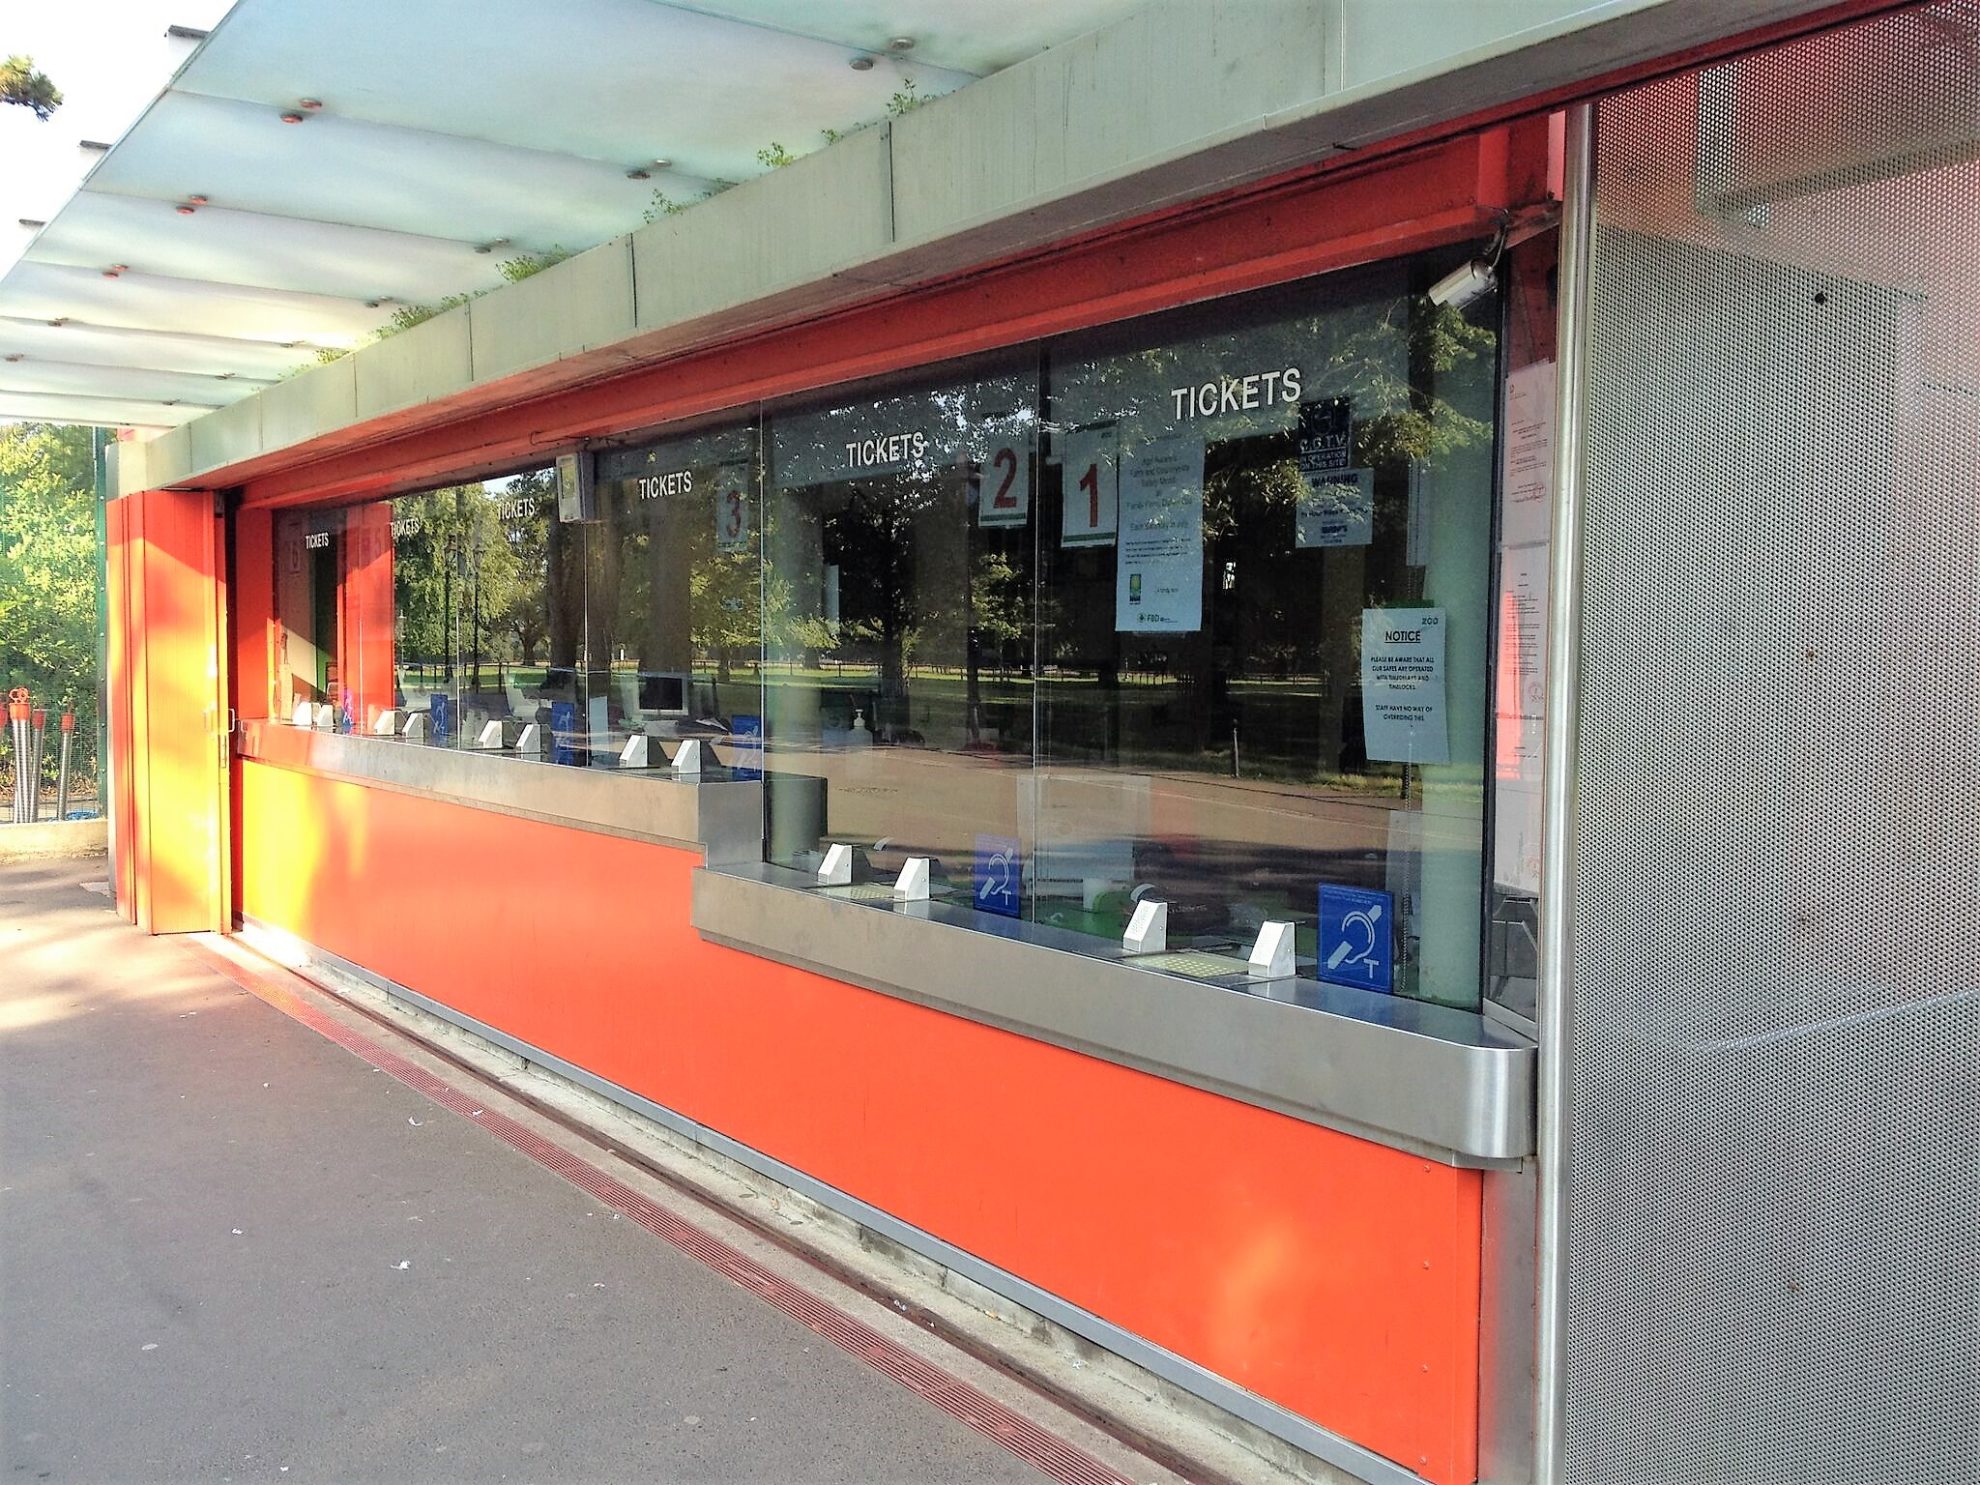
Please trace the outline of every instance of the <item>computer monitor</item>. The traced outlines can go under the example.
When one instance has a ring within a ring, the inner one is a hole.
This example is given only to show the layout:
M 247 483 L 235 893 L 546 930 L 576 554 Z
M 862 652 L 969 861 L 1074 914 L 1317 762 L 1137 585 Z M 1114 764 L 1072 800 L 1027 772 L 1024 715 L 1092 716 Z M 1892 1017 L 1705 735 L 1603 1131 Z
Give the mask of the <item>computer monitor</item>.
M 640 672 L 638 676 L 638 703 L 640 711 L 683 714 L 687 713 L 690 679 L 686 673 Z

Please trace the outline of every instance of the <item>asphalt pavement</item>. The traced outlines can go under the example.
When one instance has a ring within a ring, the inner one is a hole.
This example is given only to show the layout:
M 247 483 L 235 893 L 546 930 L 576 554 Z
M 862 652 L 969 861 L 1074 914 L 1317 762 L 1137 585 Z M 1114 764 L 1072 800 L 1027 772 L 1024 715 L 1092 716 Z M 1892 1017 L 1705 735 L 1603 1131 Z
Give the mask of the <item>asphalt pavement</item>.
M 1020 1482 L 1049 1478 L 981 1425 L 973 1427 L 763 1297 L 477 1125 L 478 1112 L 445 1106 L 228 978 L 193 943 L 141 936 L 84 884 L 105 875 L 102 859 L 0 867 L 0 1482 L 615 1481 Z M 1172 1478 L 1016 1385 L 915 1333 L 899 1337 L 931 1367 L 1023 1414 L 1027 1425 L 1104 1458 L 1123 1481 Z M 883 1307 L 771 1252 L 760 1258 L 866 1326 L 899 1320 Z M 682 1200 L 653 1182 L 655 1203 Z

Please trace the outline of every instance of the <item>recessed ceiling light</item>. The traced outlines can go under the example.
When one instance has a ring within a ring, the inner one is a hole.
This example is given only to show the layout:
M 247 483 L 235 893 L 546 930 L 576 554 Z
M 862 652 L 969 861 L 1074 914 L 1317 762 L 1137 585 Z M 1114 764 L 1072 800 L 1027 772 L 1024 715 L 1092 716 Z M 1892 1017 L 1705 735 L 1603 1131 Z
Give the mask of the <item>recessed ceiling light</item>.
M 87 139 L 83 139 L 78 142 L 81 149 L 92 152 L 107 152 L 110 147 L 109 143 Z
M 848 64 L 853 71 L 864 71 L 871 70 L 875 64 L 875 60 L 872 56 L 860 55 L 852 58 Z
M 37 229 L 47 226 L 44 220 L 23 217 L 18 219 L 19 226 L 28 229 Z
M 11 363 L 18 363 L 24 359 L 23 353 L 10 353 L 5 356 L 5 361 Z
M 651 163 L 651 168 L 662 170 L 670 169 L 674 163 L 671 159 L 663 157 L 657 157 Z
M 891 51 L 898 52 L 905 52 L 914 49 L 916 43 L 914 38 L 906 36 L 897 36 L 889 39 L 888 46 Z
M 177 214 L 184 215 L 191 215 L 195 213 L 196 209 L 194 205 L 186 203 L 182 203 L 175 208 Z
M 187 197 L 188 202 L 196 206 L 203 206 L 209 203 L 209 199 L 206 195 L 200 194 L 192 194 Z
M 310 112 L 320 111 L 324 105 L 320 99 L 306 97 L 299 100 L 299 106 L 304 110 Z
M 167 26 L 165 34 L 169 39 L 198 41 L 204 39 L 211 33 L 206 29 L 176 24 Z
M 633 180 L 645 180 L 650 179 L 650 172 L 643 168 L 636 167 L 626 172 L 627 178 Z
M 287 124 L 299 124 L 304 121 L 304 114 L 293 110 L 283 112 L 280 116 L 281 121 Z

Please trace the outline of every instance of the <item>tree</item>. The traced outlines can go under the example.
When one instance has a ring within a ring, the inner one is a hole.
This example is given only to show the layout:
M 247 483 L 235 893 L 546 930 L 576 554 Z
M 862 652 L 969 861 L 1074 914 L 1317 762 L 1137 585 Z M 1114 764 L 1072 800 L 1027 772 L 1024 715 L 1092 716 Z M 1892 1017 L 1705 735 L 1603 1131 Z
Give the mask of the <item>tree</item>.
M 0 431 L 0 690 L 24 685 L 53 718 L 65 700 L 74 704 L 81 747 L 96 735 L 97 675 L 95 490 L 91 430 L 23 423 Z M 51 745 L 44 754 L 44 771 L 53 778 L 57 748 Z M 4 767 L 11 778 L 11 748 Z
M 48 77 L 36 69 L 32 57 L 14 54 L 0 64 L 0 102 L 29 108 L 40 119 L 46 122 L 63 102 L 63 96 Z

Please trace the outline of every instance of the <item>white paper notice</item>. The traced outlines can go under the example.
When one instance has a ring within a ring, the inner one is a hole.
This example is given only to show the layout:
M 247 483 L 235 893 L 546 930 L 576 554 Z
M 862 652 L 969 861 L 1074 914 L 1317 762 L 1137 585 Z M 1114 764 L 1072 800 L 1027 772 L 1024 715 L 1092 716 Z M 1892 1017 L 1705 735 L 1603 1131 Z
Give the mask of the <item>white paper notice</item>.
M 1503 888 L 1532 895 L 1538 892 L 1542 841 L 1542 736 L 1545 725 L 1549 563 L 1549 545 L 1504 550 L 1501 556 L 1495 727 L 1497 742 L 1495 765 L 1494 881 Z
M 1449 748 L 1446 697 L 1446 614 L 1441 608 L 1364 609 L 1361 658 L 1365 745 L 1369 759 L 1423 764 L 1448 762 Z
M 1298 548 L 1364 546 L 1371 544 L 1374 506 L 1371 469 L 1350 469 L 1331 474 L 1305 477 L 1296 498 L 1295 544 Z
M 1540 782 L 1541 736 L 1545 722 L 1549 546 L 1510 549 L 1501 554 L 1499 649 L 1496 682 L 1497 777 L 1536 785 Z
M 1118 524 L 1118 428 L 1111 425 L 1067 432 L 1064 444 L 1062 546 L 1111 545 L 1115 540 Z
M 1556 370 L 1553 360 L 1544 360 L 1511 373 L 1507 378 L 1503 480 L 1504 499 L 1501 540 L 1504 547 L 1550 541 Z
M 1156 440 L 1129 449 L 1120 461 L 1116 626 L 1120 632 L 1197 631 L 1202 621 L 1203 521 L 1203 442 L 1199 437 L 1180 436 Z

